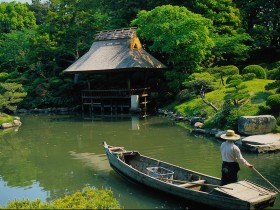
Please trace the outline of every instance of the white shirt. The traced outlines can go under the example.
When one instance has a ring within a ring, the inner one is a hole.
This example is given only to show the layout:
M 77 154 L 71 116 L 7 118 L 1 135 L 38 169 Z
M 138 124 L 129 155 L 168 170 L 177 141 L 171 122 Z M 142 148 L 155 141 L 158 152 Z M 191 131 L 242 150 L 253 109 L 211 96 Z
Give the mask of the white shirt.
M 220 149 L 222 156 L 222 160 L 226 162 L 241 162 L 245 165 L 248 166 L 250 165 L 243 157 L 241 153 L 239 148 L 234 144 L 234 141 L 230 140 L 223 142 L 220 147 Z

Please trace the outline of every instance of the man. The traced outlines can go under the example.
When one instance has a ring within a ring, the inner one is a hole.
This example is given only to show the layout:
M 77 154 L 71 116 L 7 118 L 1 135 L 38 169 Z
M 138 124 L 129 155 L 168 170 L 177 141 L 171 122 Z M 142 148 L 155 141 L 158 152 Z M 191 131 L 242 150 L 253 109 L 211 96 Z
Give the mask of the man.
M 222 172 L 221 185 L 225 185 L 231 183 L 237 182 L 238 180 L 237 174 L 240 169 L 239 167 L 239 163 L 237 162 L 242 162 L 243 164 L 249 168 L 253 168 L 253 166 L 244 159 L 239 148 L 234 144 L 234 141 L 240 139 L 240 136 L 236 134 L 233 130 L 228 130 L 227 129 L 226 134 L 221 135 L 221 138 L 227 140 L 221 144 L 220 149 L 223 163 L 222 164 Z

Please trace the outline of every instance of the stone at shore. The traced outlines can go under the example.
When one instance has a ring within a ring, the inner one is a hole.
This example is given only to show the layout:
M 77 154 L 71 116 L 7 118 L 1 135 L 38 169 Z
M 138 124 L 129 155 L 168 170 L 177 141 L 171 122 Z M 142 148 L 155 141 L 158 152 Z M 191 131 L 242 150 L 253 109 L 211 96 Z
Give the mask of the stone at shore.
M 266 153 L 271 152 L 280 151 L 280 133 L 275 134 L 269 133 L 271 134 L 258 135 L 254 135 L 246 137 L 242 139 L 242 145 L 245 149 L 253 152 L 262 153 Z
M 22 124 L 19 117 L 15 117 L 15 121 L 14 119 L 13 122 L 6 123 L 2 123 L 0 126 L 0 128 L 4 129 L 9 128 L 22 126 L 20 125 Z
M 252 135 L 271 133 L 276 126 L 276 120 L 274 116 L 270 115 L 260 115 L 258 116 L 241 116 L 238 121 L 238 132 L 245 135 Z

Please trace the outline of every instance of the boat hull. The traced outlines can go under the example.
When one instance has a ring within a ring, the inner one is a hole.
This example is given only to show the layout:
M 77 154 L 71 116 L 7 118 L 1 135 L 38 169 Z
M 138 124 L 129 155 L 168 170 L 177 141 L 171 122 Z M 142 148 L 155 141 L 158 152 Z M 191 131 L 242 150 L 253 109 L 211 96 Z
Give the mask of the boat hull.
M 218 193 L 205 192 L 181 187 L 165 181 L 159 179 L 149 175 L 143 171 L 138 170 L 125 162 L 122 158 L 122 152 L 112 152 L 109 147 L 105 142 L 104 144 L 104 148 L 110 164 L 112 168 L 120 175 L 126 179 L 136 183 L 141 184 L 166 193 L 186 199 L 193 202 L 200 203 L 211 206 L 216 208 L 225 209 L 255 209 L 258 205 L 243 200 L 225 196 Z M 206 179 L 208 183 L 219 183 L 220 179 L 189 170 L 148 157 L 138 154 L 144 159 L 156 163 L 156 162 L 162 166 L 167 167 L 175 171 L 180 171 L 194 174 L 199 175 L 202 179 Z M 263 201 L 262 204 L 265 207 L 274 203 L 276 195 L 274 199 L 267 199 L 267 201 Z

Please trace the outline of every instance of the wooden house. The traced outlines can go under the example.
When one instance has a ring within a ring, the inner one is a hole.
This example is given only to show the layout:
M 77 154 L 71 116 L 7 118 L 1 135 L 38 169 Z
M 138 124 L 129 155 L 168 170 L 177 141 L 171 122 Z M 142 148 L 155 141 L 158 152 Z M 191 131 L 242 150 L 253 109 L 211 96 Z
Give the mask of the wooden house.
M 145 110 L 149 101 L 151 90 L 147 81 L 148 78 L 151 73 L 166 68 L 166 66 L 152 56 L 143 49 L 137 36 L 136 35 L 136 28 L 124 28 L 115 30 L 101 31 L 96 35 L 95 40 L 87 53 L 86 53 L 64 71 L 66 73 L 94 75 L 106 75 L 99 81 L 99 85 L 96 86 L 94 82 L 89 83 L 87 89 L 82 91 L 82 106 L 84 111 L 87 107 L 93 112 L 98 110 L 102 112 L 107 111 L 113 112 L 115 110 L 123 111 L 126 109 L 132 111 Z M 110 82 L 114 80 L 116 82 Z

